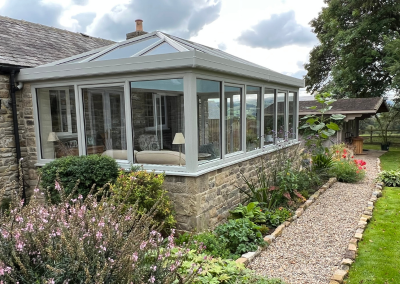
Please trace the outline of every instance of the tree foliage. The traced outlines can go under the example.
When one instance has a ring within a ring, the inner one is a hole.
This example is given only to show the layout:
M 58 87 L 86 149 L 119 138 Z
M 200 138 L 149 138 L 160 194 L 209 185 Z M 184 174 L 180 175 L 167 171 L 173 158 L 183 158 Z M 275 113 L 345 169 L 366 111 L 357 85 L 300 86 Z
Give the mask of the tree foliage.
M 325 0 L 327 7 L 323 8 L 318 17 L 311 21 L 311 25 L 319 40 L 320 44 L 312 49 L 310 56 L 310 62 L 304 66 L 308 73 L 305 78 L 308 92 L 331 92 L 337 97 L 378 97 L 398 87 L 398 81 L 394 80 L 394 72 L 398 72 L 400 66 L 394 67 L 396 62 L 395 54 L 400 57 L 400 53 L 396 44 L 398 40 L 400 27 L 400 1 L 396 0 Z M 386 47 L 391 42 L 392 46 Z

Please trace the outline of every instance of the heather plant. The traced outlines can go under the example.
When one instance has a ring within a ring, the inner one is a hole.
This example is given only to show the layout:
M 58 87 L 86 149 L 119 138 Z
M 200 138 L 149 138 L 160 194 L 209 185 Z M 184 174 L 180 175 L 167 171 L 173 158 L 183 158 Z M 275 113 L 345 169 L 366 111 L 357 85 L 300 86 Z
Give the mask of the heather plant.
M 0 283 L 138 283 L 190 283 L 198 268 L 194 266 L 184 277 L 179 275 L 179 269 L 185 260 L 187 250 L 174 245 L 174 231 L 164 240 L 153 221 L 158 202 L 148 211 L 143 214 L 138 214 L 138 202 L 128 207 L 122 198 L 113 199 L 113 195 L 103 194 L 102 189 L 93 195 L 91 190 L 85 200 L 81 194 L 74 198 L 74 190 L 68 196 L 59 182 L 55 182 L 54 186 L 60 196 L 60 204 L 53 204 L 43 201 L 43 192 L 36 188 L 28 204 L 16 194 L 12 196 L 9 208 L 0 213 Z M 0 199 L 5 195 L 2 189 Z
M 74 195 L 75 199 L 78 195 L 82 195 L 85 199 L 94 183 L 96 186 L 94 190 L 101 188 L 107 183 L 115 181 L 118 175 L 119 168 L 115 160 L 107 156 L 93 155 L 89 155 L 87 156 L 70 156 L 59 158 L 47 164 L 40 169 L 41 177 L 41 186 L 50 192 L 50 198 L 53 203 L 60 202 L 59 195 L 54 184 L 55 179 L 63 185 L 66 194 L 70 194 L 75 187 Z
M 126 208 L 138 202 L 138 214 L 141 215 L 148 211 L 157 203 L 157 210 L 153 220 L 159 224 L 164 223 L 164 226 L 167 230 L 173 228 L 176 223 L 174 216 L 173 206 L 167 194 L 167 191 L 162 188 L 165 176 L 164 174 L 157 174 L 153 172 L 148 172 L 143 170 L 128 172 L 121 170 L 115 183 L 110 185 L 110 190 L 113 194 L 113 199 L 124 203 Z

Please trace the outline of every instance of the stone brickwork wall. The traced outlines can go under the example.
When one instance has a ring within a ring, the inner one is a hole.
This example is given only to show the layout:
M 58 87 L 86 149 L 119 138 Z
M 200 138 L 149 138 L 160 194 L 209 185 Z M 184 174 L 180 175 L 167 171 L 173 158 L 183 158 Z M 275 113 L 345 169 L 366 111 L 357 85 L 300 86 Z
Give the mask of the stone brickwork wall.
M 16 152 L 13 125 L 12 107 L 10 94 L 9 75 L 0 75 L 0 97 L 1 101 L 0 116 L 0 189 L 6 187 L 6 192 L 18 188 L 18 164 L 16 158 Z M 36 167 L 34 165 L 37 161 L 36 150 L 32 101 L 31 89 L 29 84 L 25 84 L 21 91 L 16 92 L 17 113 L 20 137 L 21 155 L 23 159 L 24 179 L 27 186 L 27 194 L 36 185 L 37 179 Z
M 165 189 L 169 192 L 174 204 L 179 230 L 188 231 L 196 230 L 201 231 L 212 229 L 217 225 L 225 221 L 229 214 L 229 211 L 244 201 L 246 196 L 237 187 L 244 187 L 245 184 L 241 176 L 240 172 L 244 173 L 245 177 L 248 179 L 256 178 L 258 169 L 262 166 L 262 162 L 267 160 L 272 161 L 276 160 L 276 152 L 270 153 L 214 171 L 205 174 L 198 177 L 167 176 L 164 183 Z M 282 150 L 294 153 L 298 148 L 298 144 Z M 266 167 L 266 171 L 271 170 Z M 268 164 L 273 165 L 273 163 Z

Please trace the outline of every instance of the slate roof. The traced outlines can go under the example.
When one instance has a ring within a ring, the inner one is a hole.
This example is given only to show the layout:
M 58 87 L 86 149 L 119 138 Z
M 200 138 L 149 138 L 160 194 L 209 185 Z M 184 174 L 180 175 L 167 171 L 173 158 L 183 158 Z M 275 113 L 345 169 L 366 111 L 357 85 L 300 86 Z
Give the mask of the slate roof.
M 340 99 L 335 102 L 331 104 L 332 108 L 327 114 L 342 113 L 363 113 L 367 114 L 368 113 L 373 114 L 383 112 L 389 112 L 388 108 L 384 99 L 380 97 L 375 97 L 371 98 L 358 98 L 344 99 Z M 314 101 L 299 101 L 299 115 L 303 115 L 315 113 L 319 113 L 317 110 L 307 109 L 307 107 L 317 106 L 317 109 L 320 104 L 313 100 Z
M 112 41 L 88 36 L 81 33 L 74 32 L 25 21 L 12 19 L 7 17 L 0 16 L 0 64 L 13 65 L 27 67 L 34 67 L 56 61 L 68 57 L 89 51 L 95 49 L 108 46 L 115 43 Z

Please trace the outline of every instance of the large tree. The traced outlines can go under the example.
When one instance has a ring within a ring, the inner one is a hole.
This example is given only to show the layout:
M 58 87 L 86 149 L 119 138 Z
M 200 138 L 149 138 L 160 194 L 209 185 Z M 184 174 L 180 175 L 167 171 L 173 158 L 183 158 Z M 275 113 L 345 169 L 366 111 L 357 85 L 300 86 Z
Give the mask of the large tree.
M 323 8 L 316 19 L 312 20 L 311 25 L 319 40 L 320 44 L 312 49 L 310 56 L 310 62 L 304 66 L 308 72 L 305 78 L 307 89 L 309 93 L 329 91 L 337 97 L 375 97 L 382 96 L 398 87 L 394 83 L 393 79 L 394 75 L 390 70 L 388 55 L 388 51 L 385 47 L 388 42 L 395 42 L 398 37 L 400 29 L 400 0 L 325 0 L 327 6 Z

